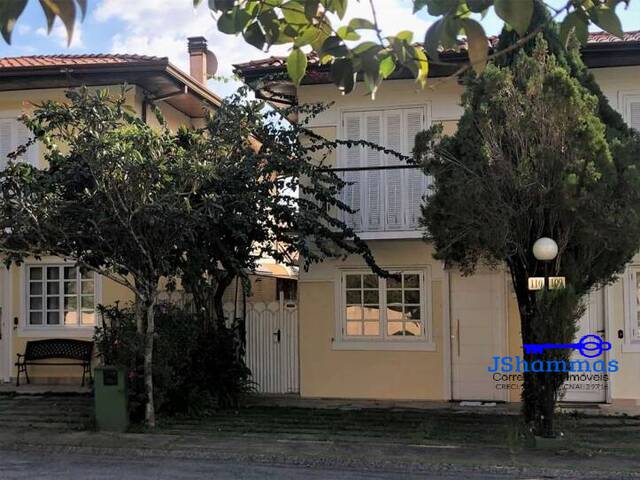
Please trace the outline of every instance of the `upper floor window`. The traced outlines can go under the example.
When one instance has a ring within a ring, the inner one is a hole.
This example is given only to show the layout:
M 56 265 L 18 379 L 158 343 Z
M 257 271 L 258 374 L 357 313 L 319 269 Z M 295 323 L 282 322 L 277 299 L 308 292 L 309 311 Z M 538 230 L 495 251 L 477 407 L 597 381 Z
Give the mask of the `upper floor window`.
M 343 201 L 354 209 L 358 213 L 345 215 L 345 222 L 357 231 L 371 232 L 386 231 L 413 231 L 417 230 L 421 213 L 420 206 L 429 184 L 429 178 L 418 168 L 405 168 L 407 164 L 395 156 L 370 148 L 355 146 L 341 148 L 338 167 L 351 169 L 342 173 L 342 178 L 349 183 L 343 191 Z M 346 140 L 365 140 L 382 146 L 408 156 L 412 154 L 416 134 L 428 127 L 427 110 L 425 106 L 413 108 L 392 108 L 384 110 L 371 110 L 356 112 L 344 112 L 342 116 L 342 138 Z
M 8 117 L 0 118 L 0 170 L 6 169 L 8 162 L 7 155 L 15 150 L 19 146 L 25 144 L 32 135 L 25 125 L 16 120 L 17 114 L 16 117 Z M 38 162 L 39 152 L 38 145 L 36 144 L 29 147 L 28 151 L 19 159 L 37 167 Z
M 621 100 L 622 113 L 625 120 L 629 126 L 639 131 L 640 131 L 640 92 L 632 94 L 623 94 Z
M 33 265 L 27 267 L 27 322 L 29 326 L 95 326 L 95 274 L 90 271 L 86 271 L 74 266 L 62 265 Z

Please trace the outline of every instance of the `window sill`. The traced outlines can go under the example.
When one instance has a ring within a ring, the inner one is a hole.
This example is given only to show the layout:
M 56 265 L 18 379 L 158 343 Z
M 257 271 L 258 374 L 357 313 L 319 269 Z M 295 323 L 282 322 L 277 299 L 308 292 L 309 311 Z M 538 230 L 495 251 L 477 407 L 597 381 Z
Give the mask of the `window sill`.
M 82 338 L 93 337 L 95 326 L 78 326 L 74 327 L 68 326 L 63 327 L 23 327 L 18 330 L 18 337 L 43 338 L 75 338 L 79 337 Z
M 640 343 L 623 343 L 622 346 L 622 352 L 625 353 L 640 353 Z
M 407 341 L 403 342 L 397 341 L 359 341 L 337 340 L 332 343 L 332 350 L 351 351 L 422 351 L 433 352 L 437 351 L 436 344 L 432 342 L 420 341 Z

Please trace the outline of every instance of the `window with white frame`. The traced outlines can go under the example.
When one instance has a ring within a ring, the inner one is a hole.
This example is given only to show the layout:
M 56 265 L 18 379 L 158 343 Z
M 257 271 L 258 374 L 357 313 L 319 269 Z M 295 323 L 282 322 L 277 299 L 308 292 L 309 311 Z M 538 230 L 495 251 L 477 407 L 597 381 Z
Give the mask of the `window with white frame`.
M 20 122 L 16 119 L 18 115 L 14 117 L 8 117 L 0 118 L 0 170 L 6 169 L 9 160 L 7 155 L 15 150 L 18 146 L 26 144 L 28 140 L 32 135 L 25 125 Z M 38 144 L 36 143 L 28 148 L 24 155 L 17 160 L 29 163 L 34 166 L 37 166 L 39 154 Z
M 396 156 L 371 148 L 360 146 L 344 147 L 341 150 L 338 167 L 350 169 L 341 173 L 347 185 L 343 190 L 343 201 L 357 212 L 353 214 L 345 214 L 344 221 L 357 231 L 371 232 L 382 231 L 414 231 L 419 227 L 420 209 L 423 195 L 427 192 L 430 179 L 418 168 L 404 168 L 408 165 Z M 341 138 L 345 140 L 365 140 L 408 156 L 412 155 L 416 134 L 429 126 L 427 107 L 413 107 L 409 108 L 391 108 L 383 110 L 349 111 L 342 114 L 342 127 Z
M 386 279 L 365 271 L 351 271 L 342 273 L 343 302 L 342 312 L 343 318 L 342 339 L 359 341 L 366 340 L 397 341 L 408 341 L 427 338 L 429 333 L 426 313 L 425 284 L 424 271 L 411 271 L 393 272 L 393 276 Z
M 640 266 L 627 268 L 627 288 L 626 290 L 628 294 L 627 303 L 627 308 L 628 312 L 627 317 L 627 331 L 626 336 L 630 343 L 640 342 Z
M 27 320 L 28 326 L 37 327 L 41 326 L 56 327 L 74 327 L 92 326 L 96 324 L 95 307 L 95 273 L 74 266 L 62 265 L 29 265 L 27 269 Z
M 640 91 L 634 92 L 623 93 L 620 98 L 622 114 L 627 124 L 631 127 L 639 131 L 640 131 Z

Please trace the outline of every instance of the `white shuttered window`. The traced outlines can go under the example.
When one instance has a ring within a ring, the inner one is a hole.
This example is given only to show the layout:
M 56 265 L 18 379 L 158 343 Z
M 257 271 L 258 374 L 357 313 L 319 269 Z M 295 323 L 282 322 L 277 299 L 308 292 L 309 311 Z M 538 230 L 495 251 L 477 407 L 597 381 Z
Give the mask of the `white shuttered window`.
M 351 171 L 344 172 L 342 178 L 351 184 L 343 190 L 343 200 L 358 213 L 346 215 L 345 221 L 356 230 L 368 232 L 389 231 L 414 231 L 418 228 L 422 198 L 427 191 L 429 180 L 420 169 L 409 168 Z M 428 127 L 425 107 L 418 107 L 356 112 L 345 112 L 342 117 L 342 138 L 346 140 L 364 140 L 380 145 L 408 156 L 412 153 L 416 134 Z M 355 146 L 341 149 L 339 168 L 386 167 L 407 165 L 393 155 L 362 146 Z
M 31 136 L 30 132 L 21 122 L 17 121 L 15 117 L 0 118 L 0 169 L 6 168 L 8 161 L 7 155 L 15 150 L 19 146 L 25 144 Z M 23 156 L 19 160 L 29 163 L 32 165 L 37 166 L 39 154 L 38 144 L 31 146 Z
M 640 93 L 636 94 L 626 94 L 622 96 L 622 100 L 623 114 L 628 125 L 637 130 L 640 131 Z

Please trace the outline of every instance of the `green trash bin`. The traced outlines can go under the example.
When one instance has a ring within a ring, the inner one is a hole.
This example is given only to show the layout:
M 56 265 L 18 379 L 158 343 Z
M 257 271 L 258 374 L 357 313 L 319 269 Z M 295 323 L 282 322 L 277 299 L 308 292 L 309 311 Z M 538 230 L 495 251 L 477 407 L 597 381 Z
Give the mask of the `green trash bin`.
M 126 431 L 129 425 L 128 404 L 128 398 L 126 376 L 126 370 L 123 368 L 106 366 L 108 367 L 96 368 L 94 374 L 94 385 L 95 417 L 98 430 L 122 432 Z

